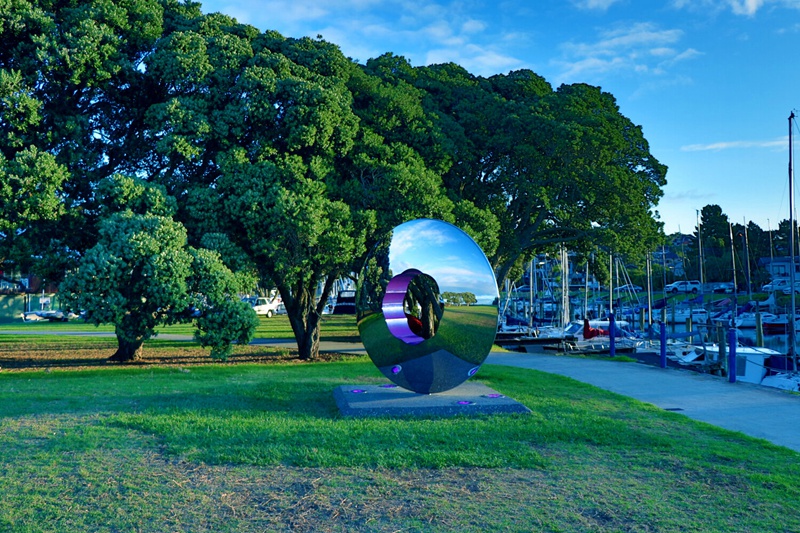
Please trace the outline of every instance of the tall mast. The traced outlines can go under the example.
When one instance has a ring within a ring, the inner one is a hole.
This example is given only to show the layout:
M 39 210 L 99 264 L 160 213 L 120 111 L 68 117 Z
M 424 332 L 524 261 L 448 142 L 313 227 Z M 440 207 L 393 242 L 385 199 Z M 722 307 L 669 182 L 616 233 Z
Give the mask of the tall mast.
M 702 246 L 702 238 L 700 220 L 700 211 L 696 209 L 697 217 L 697 233 L 699 257 L 699 276 L 701 284 L 703 287 L 705 282 L 704 277 L 704 266 Z
M 796 306 L 794 289 L 796 277 L 795 268 L 795 230 L 794 183 L 793 160 L 793 149 L 792 122 L 795 117 L 794 112 L 791 112 L 789 118 L 789 198 L 790 220 L 790 268 L 791 304 L 791 314 L 787 322 L 788 328 L 788 339 L 789 341 L 788 354 L 791 359 L 793 370 L 797 372 L 797 362 L 795 357 L 796 345 L 795 317 L 796 311 Z
M 733 277 L 733 282 L 734 286 L 733 291 L 733 308 L 730 323 L 731 327 L 733 327 L 735 323 L 738 304 L 738 289 L 736 273 L 735 256 L 735 249 L 732 230 L 732 225 L 729 221 L 729 233 L 731 254 Z
M 744 237 L 745 253 L 746 267 L 745 271 L 747 286 L 748 298 L 751 302 L 753 298 L 752 293 L 752 286 L 750 266 L 749 251 L 749 242 L 747 226 L 743 216 L 744 230 Z

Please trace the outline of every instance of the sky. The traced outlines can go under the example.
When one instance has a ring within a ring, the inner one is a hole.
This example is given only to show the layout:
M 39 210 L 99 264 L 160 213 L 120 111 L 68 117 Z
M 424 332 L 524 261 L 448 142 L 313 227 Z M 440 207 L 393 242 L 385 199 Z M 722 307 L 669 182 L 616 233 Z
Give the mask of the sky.
M 656 209 L 667 233 L 695 231 L 698 211 L 707 205 L 718 204 L 733 223 L 755 222 L 764 230 L 777 228 L 778 222 L 789 218 L 789 115 L 800 106 L 800 71 L 797 59 L 800 48 L 800 0 L 567 0 L 556 2 L 518 0 L 201 0 L 204 13 L 223 12 L 262 30 L 275 30 L 287 37 L 320 37 L 339 46 L 345 55 L 360 63 L 388 52 L 405 57 L 414 67 L 454 61 L 475 75 L 489 76 L 527 68 L 544 77 L 555 88 L 562 84 L 585 83 L 598 86 L 615 96 L 622 114 L 641 127 L 653 155 L 669 168 L 664 194 Z M 795 138 L 799 137 L 798 123 L 793 124 Z
M 432 277 L 437 283 L 440 293 L 449 292 L 470 292 L 476 296 L 478 305 L 489 305 L 498 298 L 497 286 L 494 272 L 479 246 L 463 231 L 448 223 L 429 219 L 416 219 L 394 228 L 389 253 L 390 268 L 395 276 L 410 268 L 416 269 Z

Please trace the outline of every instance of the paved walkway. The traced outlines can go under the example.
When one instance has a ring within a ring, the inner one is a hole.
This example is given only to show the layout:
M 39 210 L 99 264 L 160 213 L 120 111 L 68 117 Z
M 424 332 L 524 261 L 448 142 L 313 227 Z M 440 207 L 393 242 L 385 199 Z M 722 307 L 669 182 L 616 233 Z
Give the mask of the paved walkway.
M 627 363 L 540 354 L 506 353 L 492 352 L 485 363 L 522 367 L 565 376 L 623 395 L 643 401 L 664 409 L 677 411 L 691 418 L 768 441 L 800 452 L 800 396 L 785 391 L 742 382 L 730 383 L 723 378 L 686 370 L 668 369 L 637 363 Z

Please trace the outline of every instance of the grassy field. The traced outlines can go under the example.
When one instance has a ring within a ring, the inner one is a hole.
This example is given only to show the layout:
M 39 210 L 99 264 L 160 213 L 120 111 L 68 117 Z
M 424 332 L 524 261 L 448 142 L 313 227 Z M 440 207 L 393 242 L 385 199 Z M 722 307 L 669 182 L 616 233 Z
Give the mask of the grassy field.
M 149 344 L 146 363 L 133 367 L 86 365 L 80 370 L 61 370 L 55 362 L 42 371 L 23 365 L 0 373 L 0 532 L 90 531 L 95 532 L 427 531 L 468 532 L 503 531 L 601 532 L 800 531 L 800 456 L 792 451 L 700 423 L 565 378 L 521 369 L 485 365 L 476 378 L 527 405 L 533 414 L 474 418 L 353 420 L 340 418 L 331 393 L 337 385 L 385 381 L 366 357 L 343 357 L 319 363 L 299 363 L 290 352 L 254 346 L 238 348 L 230 364 L 207 364 L 207 354 L 190 343 L 159 341 Z M 86 359 L 101 359 L 111 339 L 0 335 L 0 356 L 6 361 L 36 352 L 36 361 L 80 351 Z

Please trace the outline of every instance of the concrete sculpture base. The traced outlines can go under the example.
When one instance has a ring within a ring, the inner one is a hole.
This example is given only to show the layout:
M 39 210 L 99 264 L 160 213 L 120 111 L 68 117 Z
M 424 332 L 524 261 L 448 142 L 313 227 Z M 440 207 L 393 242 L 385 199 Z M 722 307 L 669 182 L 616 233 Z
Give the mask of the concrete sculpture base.
M 379 385 L 351 385 L 337 387 L 334 391 L 334 397 L 341 414 L 348 417 L 456 416 L 468 416 L 502 414 L 521 414 L 530 413 L 529 409 L 520 403 L 499 393 L 479 382 L 470 381 L 448 391 L 432 394 L 419 394 L 391 384 Z

